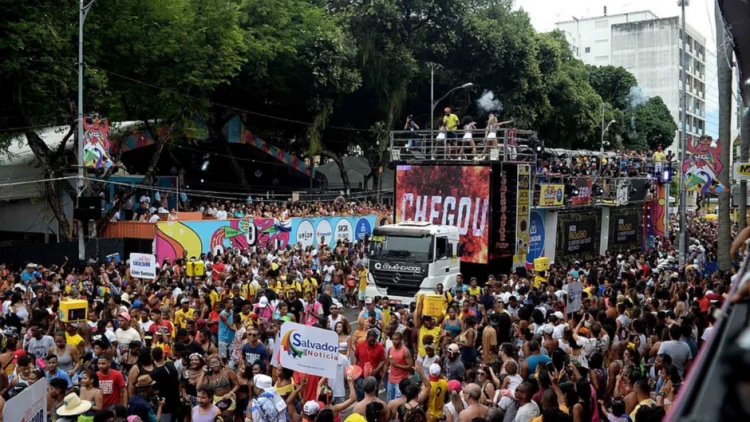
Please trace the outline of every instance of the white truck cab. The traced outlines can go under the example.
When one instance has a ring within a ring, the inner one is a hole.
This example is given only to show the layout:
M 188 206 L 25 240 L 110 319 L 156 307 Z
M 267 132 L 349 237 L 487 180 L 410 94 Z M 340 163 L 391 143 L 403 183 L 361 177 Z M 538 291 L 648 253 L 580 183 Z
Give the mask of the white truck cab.
M 368 274 L 368 284 L 365 292 L 367 297 L 387 296 L 392 303 L 408 304 L 416 300 L 417 293 L 435 294 L 437 284 L 443 284 L 446 291 L 456 284 L 456 277 L 460 271 L 460 260 L 458 255 L 459 239 L 459 231 L 456 226 L 436 225 L 425 222 L 403 222 L 375 228 L 371 238 Z

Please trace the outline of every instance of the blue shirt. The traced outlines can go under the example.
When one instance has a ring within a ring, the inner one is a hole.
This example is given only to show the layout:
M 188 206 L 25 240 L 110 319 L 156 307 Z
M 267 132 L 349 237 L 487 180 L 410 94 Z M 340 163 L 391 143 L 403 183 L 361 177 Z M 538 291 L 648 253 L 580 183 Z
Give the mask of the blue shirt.
M 234 340 L 235 330 L 225 323 L 221 316 L 222 315 L 226 316 L 229 323 L 233 325 L 233 313 L 222 310 L 220 314 L 219 322 L 218 337 L 219 341 L 225 343 L 232 343 Z
M 23 271 L 21 275 L 21 278 L 23 282 L 27 283 L 33 279 L 34 277 L 34 273 L 30 273 L 27 271 Z
M 550 357 L 545 355 L 540 354 L 538 355 L 531 355 L 526 359 L 528 366 L 528 374 L 532 374 L 535 373 L 537 365 L 541 363 L 541 364 L 545 364 L 551 361 Z
M 68 387 L 68 388 L 72 388 L 72 382 L 68 374 L 65 372 L 57 368 L 55 376 L 51 376 L 49 372 L 46 373 L 46 377 L 48 382 L 52 380 L 52 379 L 56 379 L 58 378 L 66 380 Z
M 245 360 L 245 366 L 250 365 L 251 366 L 257 361 L 265 362 L 265 361 L 270 359 L 268 352 L 265 346 L 261 343 L 254 347 L 247 343 L 242 347 L 242 354 Z

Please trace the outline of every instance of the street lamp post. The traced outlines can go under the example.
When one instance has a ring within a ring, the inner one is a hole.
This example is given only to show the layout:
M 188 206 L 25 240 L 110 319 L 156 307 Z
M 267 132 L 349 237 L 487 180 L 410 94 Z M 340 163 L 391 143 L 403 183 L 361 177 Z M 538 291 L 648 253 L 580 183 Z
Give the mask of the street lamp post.
M 434 100 L 434 72 L 436 65 L 434 64 L 430 64 L 431 72 L 431 101 L 430 124 L 430 130 L 432 157 L 434 160 L 434 142 L 435 138 L 434 133 L 434 111 L 436 107 L 439 103 L 453 92 L 459 89 L 469 88 L 473 86 L 471 82 L 455 87 L 447 92 L 446 94 L 437 100 Z
M 611 120 L 607 125 L 602 132 L 601 139 L 600 153 L 603 153 L 604 151 L 604 137 L 608 130 L 611 125 L 617 121 L 615 120 Z

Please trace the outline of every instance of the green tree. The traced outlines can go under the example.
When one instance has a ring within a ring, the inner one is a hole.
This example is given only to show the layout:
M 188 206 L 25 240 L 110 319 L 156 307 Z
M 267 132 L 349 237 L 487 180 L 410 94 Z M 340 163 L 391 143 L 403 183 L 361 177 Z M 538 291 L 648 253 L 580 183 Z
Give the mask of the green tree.
M 600 95 L 604 102 L 608 103 L 615 108 L 621 110 L 625 110 L 630 107 L 629 100 L 631 89 L 637 86 L 637 81 L 634 75 L 622 67 L 608 66 L 597 66 L 587 65 L 588 80 L 592 88 Z
M 674 139 L 677 126 L 669 110 L 661 98 L 657 96 L 650 99 L 625 113 L 626 130 L 625 135 L 624 144 L 626 148 L 635 150 L 654 149 L 660 145 L 664 147 L 671 145 Z
M 218 0 L 177 0 L 166 2 L 155 0 L 109 0 L 95 3 L 88 15 L 85 27 L 85 112 L 97 111 L 112 121 L 139 120 L 149 129 L 156 142 L 156 149 L 144 173 L 144 184 L 152 183 L 160 154 L 168 142 L 180 142 L 195 132 L 195 118 L 205 114 L 208 97 L 218 85 L 227 82 L 242 62 L 242 33 L 238 26 L 239 14 L 236 3 Z M 4 128 L 2 145 L 18 139 L 29 144 L 46 179 L 59 177 L 77 162 L 76 154 L 64 152 L 75 131 L 77 84 L 78 0 L 41 0 L 36 2 L 4 2 L 0 25 L 5 35 L 0 42 L 0 91 L 10 94 L 11 100 L 0 104 L 0 125 Z M 69 241 L 70 224 L 61 205 L 61 192 L 65 192 L 74 200 L 76 193 L 71 182 L 44 182 L 46 200 L 57 219 L 64 238 Z M 49 125 L 71 125 L 62 143 L 50 148 L 41 137 L 38 130 Z M 165 130 L 155 130 L 154 122 Z

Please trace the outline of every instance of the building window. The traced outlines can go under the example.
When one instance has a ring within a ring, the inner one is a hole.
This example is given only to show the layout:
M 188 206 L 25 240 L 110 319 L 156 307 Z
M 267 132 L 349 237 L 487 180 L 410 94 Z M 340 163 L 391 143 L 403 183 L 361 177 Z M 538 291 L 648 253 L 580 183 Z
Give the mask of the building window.
M 590 47 L 585 47 L 585 53 L 590 53 Z
M 600 20 L 595 22 L 595 28 L 598 29 L 606 29 L 608 26 L 608 20 Z
M 595 59 L 595 61 L 607 61 L 609 60 L 609 56 L 596 56 Z

